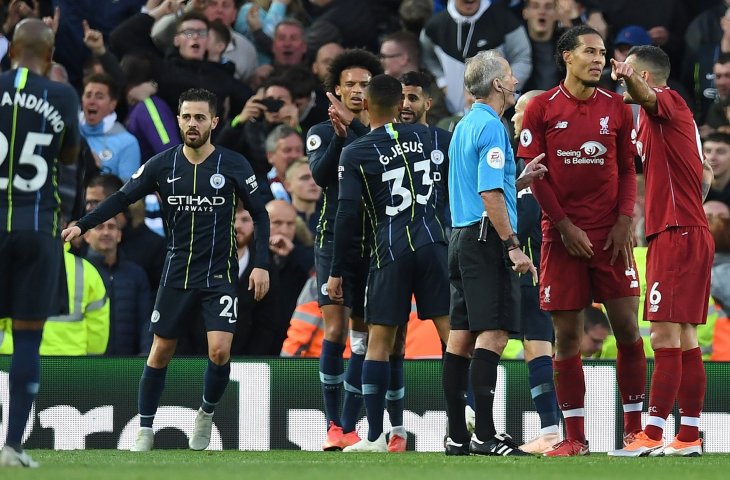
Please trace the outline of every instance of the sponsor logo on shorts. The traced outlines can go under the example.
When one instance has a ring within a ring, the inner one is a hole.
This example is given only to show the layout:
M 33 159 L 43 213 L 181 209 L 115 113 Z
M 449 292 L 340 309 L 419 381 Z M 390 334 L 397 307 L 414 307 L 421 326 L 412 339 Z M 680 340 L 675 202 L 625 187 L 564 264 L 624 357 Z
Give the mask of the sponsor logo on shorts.
M 160 314 L 158 310 L 154 310 L 152 313 L 151 318 L 151 323 L 157 323 L 160 319 Z

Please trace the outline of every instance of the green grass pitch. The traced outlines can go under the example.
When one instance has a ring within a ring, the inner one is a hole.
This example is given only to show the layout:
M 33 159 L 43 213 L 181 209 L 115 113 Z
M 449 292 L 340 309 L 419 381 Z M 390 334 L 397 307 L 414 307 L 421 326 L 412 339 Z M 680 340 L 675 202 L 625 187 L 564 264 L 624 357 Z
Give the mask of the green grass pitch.
M 40 469 L 0 469 L 0 479 L 69 480 L 99 479 L 152 480 L 219 480 L 223 479 L 346 480 L 350 479 L 417 480 L 503 480 L 508 479 L 533 480 L 599 480 L 603 479 L 640 480 L 654 479 L 669 480 L 702 480 L 727 479 L 730 471 L 730 455 L 706 455 L 700 458 L 653 458 L 619 459 L 597 454 L 588 457 L 553 459 L 546 458 L 462 457 L 450 457 L 437 453 L 371 454 L 344 454 L 337 452 L 272 451 L 268 452 L 241 452 L 237 451 L 195 452 L 184 450 L 161 450 L 145 453 L 108 450 L 64 451 L 35 450 L 30 452 L 42 464 Z

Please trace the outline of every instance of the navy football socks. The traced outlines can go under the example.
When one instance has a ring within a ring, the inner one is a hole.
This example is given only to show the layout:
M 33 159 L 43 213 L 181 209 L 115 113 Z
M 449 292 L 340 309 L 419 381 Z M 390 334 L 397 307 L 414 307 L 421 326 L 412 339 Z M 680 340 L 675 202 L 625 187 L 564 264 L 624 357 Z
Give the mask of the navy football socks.
M 8 416 L 8 424 L 6 444 L 20 452 L 23 435 L 34 400 L 39 390 L 40 374 L 40 360 L 39 349 L 42 338 L 42 330 L 13 330 L 14 352 L 9 373 L 10 402 Z
M 204 376 L 204 386 L 203 399 L 201 409 L 208 414 L 212 413 L 220 400 L 229 382 L 230 372 L 230 362 L 227 362 L 223 365 L 217 365 L 209 359 Z
M 167 367 L 161 368 L 155 368 L 145 365 L 139 384 L 138 405 L 140 420 L 140 427 L 152 427 L 155 416 L 165 384 L 165 379 Z
M 342 386 L 344 378 L 344 362 L 342 357 L 345 347 L 345 345 L 324 340 L 320 357 L 320 378 L 324 402 L 327 425 L 332 421 L 336 425 L 341 426 L 340 413 L 340 399 Z

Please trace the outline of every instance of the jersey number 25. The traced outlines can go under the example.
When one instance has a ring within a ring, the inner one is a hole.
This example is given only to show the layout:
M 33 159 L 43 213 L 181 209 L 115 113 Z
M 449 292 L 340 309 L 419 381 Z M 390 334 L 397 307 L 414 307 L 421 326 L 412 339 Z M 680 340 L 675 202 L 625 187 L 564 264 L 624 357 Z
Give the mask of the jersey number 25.
M 35 168 L 36 172 L 32 178 L 28 179 L 24 178 L 16 174 L 12 180 L 12 187 L 25 192 L 33 192 L 39 190 L 46 183 L 48 172 L 48 165 L 45 158 L 35 153 L 36 147 L 50 145 L 53 139 L 53 135 L 49 133 L 28 132 L 22 147 L 18 163 L 18 165 L 29 165 Z M 7 137 L 0 131 L 0 168 L 5 161 L 9 152 L 9 145 Z M 7 190 L 11 178 L 0 177 L 0 190 Z M 10 170 L 8 175 L 12 177 L 14 172 Z

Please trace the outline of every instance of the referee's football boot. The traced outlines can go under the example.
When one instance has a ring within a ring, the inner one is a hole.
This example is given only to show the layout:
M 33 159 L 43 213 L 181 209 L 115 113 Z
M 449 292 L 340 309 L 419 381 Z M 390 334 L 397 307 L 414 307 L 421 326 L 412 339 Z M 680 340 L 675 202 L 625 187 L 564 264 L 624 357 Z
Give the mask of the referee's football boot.
M 34 460 L 23 450 L 17 451 L 13 448 L 7 445 L 5 445 L 0 452 L 0 467 L 16 467 L 35 468 L 39 467 L 39 463 Z
M 207 413 L 200 408 L 196 416 L 194 430 L 189 442 L 189 448 L 196 451 L 205 450 L 208 446 L 210 442 L 213 420 L 213 413 Z
M 144 452 L 153 450 L 154 440 L 154 430 L 150 427 L 140 427 L 137 434 L 134 445 L 130 449 L 131 451 L 140 452 Z
M 472 435 L 471 441 L 469 445 L 469 450 L 471 454 L 492 456 L 529 456 L 531 455 L 519 449 L 519 445 L 516 444 L 508 434 L 497 434 L 491 439 L 484 441 L 479 440 L 476 435 Z

